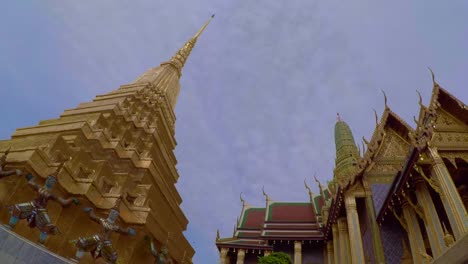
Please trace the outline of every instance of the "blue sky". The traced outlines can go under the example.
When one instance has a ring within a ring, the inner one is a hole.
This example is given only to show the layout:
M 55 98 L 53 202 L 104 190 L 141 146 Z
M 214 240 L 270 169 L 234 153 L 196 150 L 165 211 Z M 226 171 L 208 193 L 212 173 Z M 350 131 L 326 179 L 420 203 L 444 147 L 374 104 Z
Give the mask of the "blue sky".
M 178 170 L 181 176 L 177 187 L 184 201 L 182 207 L 190 222 L 186 235 L 196 251 L 194 263 L 217 263 L 217 252 L 214 242 L 217 227 L 223 236 L 230 236 L 241 206 L 238 196 L 243 191 L 246 202 L 255 205 L 263 206 L 262 185 L 273 200 L 303 201 L 309 199 L 302 182 L 306 177 L 311 185 L 314 171 L 323 182 L 331 178 L 335 156 L 333 134 L 336 112 L 350 125 L 357 141 L 363 136 L 369 139 L 375 124 L 372 107 L 381 115 L 383 108 L 381 89 L 386 91 L 391 109 L 412 124 L 412 116 L 418 114 L 416 89 L 420 90 L 427 104 L 432 88 L 428 66 L 432 67 L 440 84 L 463 101 L 468 103 L 468 2 L 462 0 L 444 1 L 354 1 L 320 0 L 274 1 L 268 0 L 246 1 L 119 1 L 115 0 L 87 1 L 25 1 L 3 2 L 0 20 L 0 79 L 2 123 L 0 127 L 0 139 L 9 138 L 16 128 L 34 125 L 40 120 L 54 118 L 63 111 L 130 82 L 146 70 L 170 58 L 214 11 L 217 15 L 198 42 L 183 71 L 181 92 L 176 108 L 177 122 L 176 127 Z

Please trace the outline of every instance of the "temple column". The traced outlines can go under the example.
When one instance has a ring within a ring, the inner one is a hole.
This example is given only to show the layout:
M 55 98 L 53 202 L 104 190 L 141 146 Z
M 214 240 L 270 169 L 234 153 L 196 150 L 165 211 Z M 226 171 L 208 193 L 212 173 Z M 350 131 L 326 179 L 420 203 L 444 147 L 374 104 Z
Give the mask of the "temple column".
M 294 244 L 294 264 L 302 264 L 302 245 L 301 241 L 295 241 Z
M 456 240 L 461 239 L 468 229 L 468 218 L 466 209 L 454 183 L 441 157 L 440 157 L 436 148 L 430 147 L 428 149 L 429 154 L 434 161 L 434 163 L 431 168 L 432 179 L 436 182 L 439 189 L 439 194 L 444 205 L 446 211 Z
M 265 250 L 264 252 L 264 256 L 269 256 L 272 252 L 268 250 Z
M 405 220 L 406 224 L 406 229 L 408 237 L 410 244 L 411 252 L 414 263 L 424 263 L 423 252 L 425 255 L 426 251 L 417 216 L 413 209 L 408 203 L 407 201 L 404 201 L 402 206 L 403 216 Z
M 326 247 L 327 252 L 328 264 L 332 264 L 336 263 L 334 261 L 334 248 L 333 241 L 328 241 Z
M 244 264 L 245 254 L 245 250 L 243 249 L 239 249 L 238 251 L 236 264 Z
M 349 235 L 348 230 L 347 219 L 346 217 L 342 217 L 337 220 L 338 224 L 338 229 L 340 241 L 340 257 L 341 263 L 349 263 L 350 258 Z
M 373 248 L 373 250 L 375 258 L 377 264 L 384 264 L 385 262 L 385 256 L 382 241 L 379 227 L 377 222 L 376 219 L 375 209 L 373 199 L 369 189 L 369 191 L 366 195 L 365 200 L 365 202 L 367 215 L 371 228 Z
M 339 244 L 340 246 L 340 241 L 338 229 L 337 225 L 336 223 L 332 225 L 333 242 L 334 248 L 334 260 L 336 264 L 341 264 L 340 257 L 340 249 Z
M 227 264 L 227 258 L 228 248 L 221 248 L 220 255 L 219 264 Z
M 446 248 L 444 240 L 444 233 L 435 207 L 431 196 L 427 186 L 423 178 L 419 178 L 415 180 L 416 192 L 416 196 L 419 204 L 422 208 L 424 216 L 424 221 L 434 260 L 435 259 L 442 254 Z
M 345 203 L 349 236 L 352 241 L 349 245 L 350 245 L 351 259 L 351 263 L 355 263 L 357 264 L 364 263 L 365 259 L 363 249 L 362 238 L 360 229 L 358 213 L 357 212 L 356 201 L 354 196 L 345 196 Z

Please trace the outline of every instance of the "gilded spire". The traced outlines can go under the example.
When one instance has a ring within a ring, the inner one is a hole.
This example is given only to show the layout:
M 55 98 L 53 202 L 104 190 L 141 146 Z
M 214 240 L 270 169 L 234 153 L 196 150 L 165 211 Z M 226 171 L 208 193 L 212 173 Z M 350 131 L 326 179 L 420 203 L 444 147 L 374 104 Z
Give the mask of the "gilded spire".
M 177 69 L 180 78 L 182 69 L 186 62 L 193 48 L 196 43 L 198 38 L 202 33 L 208 25 L 214 16 L 214 13 L 208 20 L 198 31 L 192 38 L 188 40 L 182 48 L 177 51 L 177 52 L 169 61 L 162 64 L 169 64 L 173 66 Z
M 344 121 L 339 118 L 335 126 L 335 138 L 336 152 L 335 167 L 334 174 L 340 186 L 347 184 L 357 168 L 357 162 L 360 157 L 358 150 L 355 143 L 353 135 L 350 128 Z

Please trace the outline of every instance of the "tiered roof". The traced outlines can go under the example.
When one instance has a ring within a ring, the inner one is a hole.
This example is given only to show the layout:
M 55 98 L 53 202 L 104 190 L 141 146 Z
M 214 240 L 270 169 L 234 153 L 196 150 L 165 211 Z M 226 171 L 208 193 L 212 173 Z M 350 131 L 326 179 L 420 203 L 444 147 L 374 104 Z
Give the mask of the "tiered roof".
M 283 202 L 273 201 L 265 194 L 266 198 L 266 207 L 254 207 L 247 205 L 242 198 L 243 206 L 242 211 L 232 238 L 217 238 L 217 246 L 236 248 L 272 250 L 272 246 L 268 245 L 268 240 L 312 240 L 319 241 L 323 240 L 322 225 L 321 218 L 319 214 L 325 200 L 321 195 L 315 195 L 311 193 L 312 202 Z M 327 197 L 331 197 L 330 191 L 322 185 L 322 193 L 326 193 Z

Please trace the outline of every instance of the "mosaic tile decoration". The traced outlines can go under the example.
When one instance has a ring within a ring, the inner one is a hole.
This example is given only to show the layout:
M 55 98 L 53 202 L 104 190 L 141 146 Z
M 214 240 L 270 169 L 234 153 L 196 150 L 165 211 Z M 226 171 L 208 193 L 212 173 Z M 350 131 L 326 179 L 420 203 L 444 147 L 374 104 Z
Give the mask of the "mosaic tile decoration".
M 391 184 L 371 184 L 372 197 L 373 197 L 376 214 L 378 214 L 378 213 L 383 205 L 384 202 L 391 187 Z
M 391 225 L 382 225 L 381 228 L 382 244 L 383 242 L 384 252 L 387 264 L 397 264 L 401 263 L 401 258 L 403 254 L 402 238 L 406 235 L 405 231 L 397 224 L 393 224 Z

